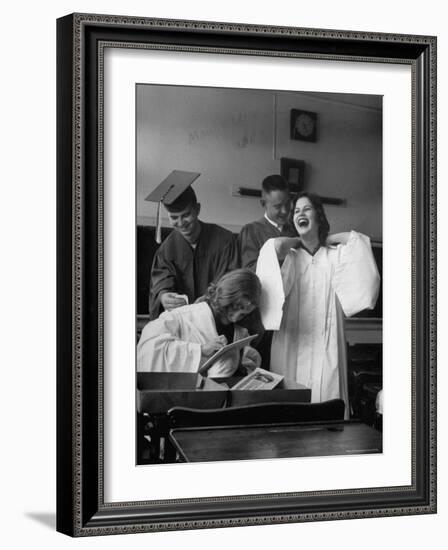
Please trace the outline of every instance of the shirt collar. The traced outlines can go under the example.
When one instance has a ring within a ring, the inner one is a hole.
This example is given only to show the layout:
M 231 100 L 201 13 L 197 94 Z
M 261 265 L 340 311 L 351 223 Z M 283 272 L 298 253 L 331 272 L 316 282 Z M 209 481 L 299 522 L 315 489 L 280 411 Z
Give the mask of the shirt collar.
M 280 231 L 282 231 L 283 227 L 283 226 L 280 225 L 273 221 L 268 217 L 266 213 L 265 212 L 264 217 L 269 223 L 275 227 Z

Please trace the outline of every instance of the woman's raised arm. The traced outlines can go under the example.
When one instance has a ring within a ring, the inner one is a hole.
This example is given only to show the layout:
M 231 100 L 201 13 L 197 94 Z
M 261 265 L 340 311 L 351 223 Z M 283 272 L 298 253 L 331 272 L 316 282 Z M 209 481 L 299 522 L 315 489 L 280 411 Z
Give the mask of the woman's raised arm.
M 347 244 L 348 240 L 350 236 L 350 232 L 340 232 L 342 233 L 333 234 L 328 236 L 326 241 L 326 245 L 343 244 Z
M 274 239 L 274 245 L 277 256 L 280 261 L 283 261 L 291 248 L 297 248 L 300 243 L 300 237 L 279 237 Z

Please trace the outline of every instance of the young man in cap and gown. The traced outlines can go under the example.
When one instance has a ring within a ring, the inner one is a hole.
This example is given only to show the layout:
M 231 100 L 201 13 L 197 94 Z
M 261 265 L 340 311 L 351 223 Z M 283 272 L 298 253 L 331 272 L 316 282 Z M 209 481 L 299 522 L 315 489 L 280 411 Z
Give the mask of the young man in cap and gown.
M 198 298 L 205 294 L 209 284 L 218 279 L 227 272 L 239 267 L 238 249 L 235 237 L 231 232 L 217 225 L 199 221 L 200 206 L 191 185 L 201 174 L 175 170 L 145 199 L 158 203 L 156 239 L 160 244 L 161 209 L 159 204 L 163 203 L 173 230 L 161 244 L 154 257 L 151 273 L 149 304 L 150 319 L 156 319 L 163 312 L 194 302 Z

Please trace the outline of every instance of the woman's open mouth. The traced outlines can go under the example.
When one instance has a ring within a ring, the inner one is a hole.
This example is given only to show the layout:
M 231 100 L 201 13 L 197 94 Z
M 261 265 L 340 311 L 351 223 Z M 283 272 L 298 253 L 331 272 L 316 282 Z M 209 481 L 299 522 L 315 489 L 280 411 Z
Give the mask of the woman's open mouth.
M 297 224 L 299 228 L 304 228 L 308 227 L 310 222 L 309 221 L 307 218 L 302 218 L 297 220 Z

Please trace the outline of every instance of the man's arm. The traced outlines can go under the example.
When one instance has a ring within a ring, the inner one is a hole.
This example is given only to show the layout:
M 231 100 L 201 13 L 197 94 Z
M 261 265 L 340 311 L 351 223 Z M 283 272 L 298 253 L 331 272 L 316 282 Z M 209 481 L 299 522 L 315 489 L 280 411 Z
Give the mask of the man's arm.
M 250 226 L 244 226 L 238 236 L 238 245 L 241 261 L 241 267 L 247 268 L 255 271 L 260 249 L 260 244 L 253 231 Z
M 233 234 L 229 233 L 229 237 L 227 242 L 224 246 L 219 252 L 216 256 L 218 260 L 217 263 L 215 260 L 216 271 L 214 275 L 214 279 L 216 280 L 226 273 L 240 267 L 240 261 L 239 252 L 237 244 L 236 238 Z
M 159 248 L 154 257 L 151 274 L 149 301 L 149 313 L 151 319 L 157 319 L 161 311 L 161 307 L 165 308 L 162 302 L 162 296 L 168 294 L 177 293 L 177 284 L 174 266 L 163 255 Z M 185 305 L 185 300 L 184 303 L 179 305 Z

